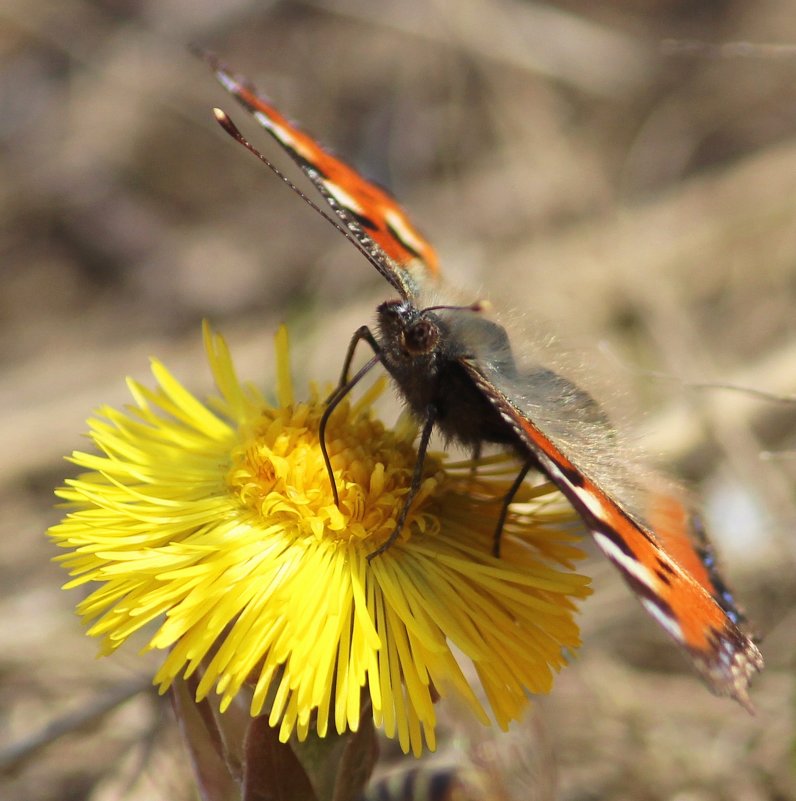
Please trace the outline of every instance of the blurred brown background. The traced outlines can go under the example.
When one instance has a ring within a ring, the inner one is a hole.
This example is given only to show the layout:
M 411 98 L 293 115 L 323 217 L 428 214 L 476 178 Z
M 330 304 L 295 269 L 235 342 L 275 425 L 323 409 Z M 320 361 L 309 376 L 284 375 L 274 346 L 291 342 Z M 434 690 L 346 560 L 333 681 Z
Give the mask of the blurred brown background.
M 363 171 L 391 187 L 439 248 L 447 276 L 506 298 L 532 320 L 543 320 L 607 380 L 627 387 L 638 433 L 701 495 L 732 583 L 762 635 L 767 669 L 753 687 L 757 716 L 709 695 L 684 660 L 643 614 L 605 561 L 589 561 L 597 594 L 584 605 L 582 654 L 510 738 L 494 737 L 494 766 L 519 798 L 705 800 L 796 799 L 793 666 L 796 625 L 794 506 L 796 407 L 698 384 L 734 384 L 785 395 L 796 392 L 796 23 L 792 0 L 562 2 L 550 5 L 515 0 L 278 2 L 238 0 L 5 0 L 0 6 L 0 364 L 0 550 L 0 796 L 5 799 L 188 799 L 190 785 L 167 705 L 145 689 L 153 662 L 130 649 L 99 663 L 72 610 L 78 594 L 58 591 L 63 579 L 42 532 L 58 519 L 51 492 L 71 470 L 61 457 L 84 443 L 85 419 L 100 403 L 125 403 L 124 375 L 148 378 L 148 356 L 157 354 L 194 390 L 209 387 L 198 323 L 206 316 L 229 337 L 243 376 L 268 381 L 272 334 L 279 320 L 290 321 L 299 374 L 334 380 L 350 334 L 385 296 L 385 286 L 343 239 L 216 128 L 209 109 L 218 104 L 280 165 L 286 162 L 185 48 L 190 41 L 212 48 Z M 493 733 L 468 729 L 462 758 Z

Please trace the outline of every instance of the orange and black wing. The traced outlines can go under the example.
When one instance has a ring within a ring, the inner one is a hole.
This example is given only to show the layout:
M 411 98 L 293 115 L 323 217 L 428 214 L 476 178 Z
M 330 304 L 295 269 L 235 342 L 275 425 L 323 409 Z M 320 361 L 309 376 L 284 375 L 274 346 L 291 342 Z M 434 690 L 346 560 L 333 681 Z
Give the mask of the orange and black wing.
M 386 190 L 361 176 L 356 170 L 321 146 L 315 139 L 285 117 L 247 81 L 235 75 L 213 55 L 201 52 L 202 57 L 210 64 L 218 80 L 292 158 L 324 198 L 341 222 L 359 244 L 379 271 L 404 297 L 413 298 L 418 294 L 421 286 L 438 278 L 439 268 L 436 252 L 411 222 L 402 208 Z
M 574 507 L 589 529 L 598 547 L 619 570 L 646 610 L 671 637 L 686 651 L 712 691 L 718 695 L 730 696 L 751 710 L 747 687 L 753 674 L 762 669 L 763 661 L 759 650 L 740 626 L 742 618 L 709 559 L 707 549 L 702 552 L 690 534 L 691 520 L 683 506 L 668 494 L 655 501 L 651 518 L 659 527 L 655 530 L 640 522 L 592 480 L 518 408 L 474 363 L 463 360 L 462 364 L 476 384 L 495 407 L 545 473 Z

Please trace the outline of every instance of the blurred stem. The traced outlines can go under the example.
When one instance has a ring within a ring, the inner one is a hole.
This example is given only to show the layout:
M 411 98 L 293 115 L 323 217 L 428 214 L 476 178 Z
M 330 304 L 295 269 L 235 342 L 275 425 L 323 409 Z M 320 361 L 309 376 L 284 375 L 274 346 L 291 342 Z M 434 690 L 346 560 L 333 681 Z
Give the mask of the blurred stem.
M 182 738 L 190 758 L 199 796 L 204 801 L 235 801 L 240 798 L 239 782 L 234 778 L 224 757 L 221 734 L 214 722 L 214 716 L 207 701 L 195 703 L 193 689 L 187 682 L 175 681 L 172 687 L 171 694 L 175 714 Z
M 270 726 L 266 717 L 262 716 L 252 719 L 245 738 L 244 778 L 241 796 L 242 801 L 320 801 L 313 788 L 307 773 L 289 743 L 280 743 L 278 736 L 278 730 Z

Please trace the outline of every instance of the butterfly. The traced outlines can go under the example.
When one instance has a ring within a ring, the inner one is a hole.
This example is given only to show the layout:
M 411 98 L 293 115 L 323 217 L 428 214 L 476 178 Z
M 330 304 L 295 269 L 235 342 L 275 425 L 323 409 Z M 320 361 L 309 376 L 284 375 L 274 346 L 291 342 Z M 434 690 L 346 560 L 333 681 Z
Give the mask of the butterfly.
M 262 160 L 350 240 L 399 296 L 378 305 L 376 332 L 364 325 L 356 332 L 349 347 L 338 389 L 330 399 L 325 421 L 335 405 L 367 371 L 380 362 L 421 424 L 417 461 L 410 490 L 392 537 L 370 557 L 383 553 L 397 537 L 422 478 L 423 461 L 433 429 L 478 453 L 483 443 L 503 445 L 517 453 L 523 464 L 501 513 L 493 550 L 498 553 L 500 532 L 510 500 L 530 469 L 539 471 L 551 481 L 576 510 L 599 548 L 616 568 L 652 618 L 685 651 L 712 693 L 733 698 L 752 712 L 748 689 L 752 676 L 763 668 L 763 657 L 744 627 L 745 620 L 718 571 L 715 558 L 699 518 L 673 493 L 655 486 L 627 488 L 637 482 L 633 471 L 610 453 L 612 438 L 610 423 L 590 395 L 556 372 L 539 366 L 518 367 L 506 329 L 488 315 L 488 304 L 459 302 L 442 283 L 436 252 L 389 193 L 332 154 L 284 115 L 246 80 L 235 75 L 213 55 L 201 52 L 220 82 L 292 158 L 334 213 L 332 218 L 310 200 L 245 139 L 225 112 L 214 109 L 218 123 L 234 138 Z M 369 345 L 375 355 L 352 377 L 348 376 L 355 349 L 361 341 Z

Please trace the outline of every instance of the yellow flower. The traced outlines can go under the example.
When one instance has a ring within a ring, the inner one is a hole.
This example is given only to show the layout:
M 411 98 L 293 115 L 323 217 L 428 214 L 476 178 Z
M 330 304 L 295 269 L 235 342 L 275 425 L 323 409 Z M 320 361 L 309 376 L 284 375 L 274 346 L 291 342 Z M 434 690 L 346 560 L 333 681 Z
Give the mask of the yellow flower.
M 445 465 L 442 455 L 429 454 L 423 485 L 398 542 L 370 563 L 367 558 L 392 532 L 414 468 L 416 426 L 404 418 L 390 431 L 373 416 L 371 405 L 380 388 L 373 389 L 353 405 L 340 404 L 326 431 L 340 502 L 336 507 L 316 434 L 325 396 L 314 388 L 307 402 L 294 402 L 285 330 L 277 335 L 277 403 L 271 404 L 254 386 L 239 383 L 225 341 L 205 326 L 205 346 L 219 394 L 200 403 L 157 360 L 151 365 L 158 389 L 127 381 L 136 403 L 124 411 L 104 407 L 88 424 L 100 456 L 76 451 L 70 459 L 88 471 L 56 492 L 70 513 L 48 533 L 67 553 L 57 557 L 73 578 L 66 588 L 97 581 L 100 585 L 77 606 L 92 635 L 102 637 L 102 653 L 112 652 L 136 631 L 152 623 L 147 648 L 169 651 L 154 680 L 164 692 L 178 676 L 199 675 L 197 701 L 215 689 L 224 710 L 244 687 L 251 693 L 251 715 L 266 714 L 284 742 L 294 733 L 303 740 L 312 729 L 323 738 L 331 725 L 339 733 L 357 728 L 364 698 L 370 697 L 375 722 L 407 752 L 435 746 L 435 696 L 455 693 L 464 698 L 483 722 L 490 721 L 472 686 L 477 677 L 497 723 L 504 728 L 523 711 L 528 693 L 545 693 L 579 639 L 573 601 L 588 594 L 587 579 L 570 571 L 580 553 L 572 544 L 571 518 L 549 487 L 524 487 L 505 528 L 500 560 L 490 554 L 495 519 L 515 468 L 496 459 Z

